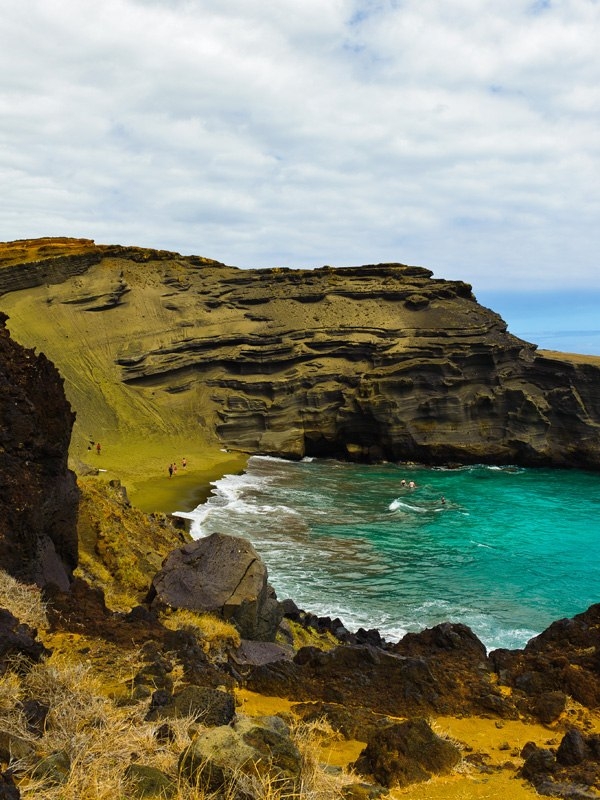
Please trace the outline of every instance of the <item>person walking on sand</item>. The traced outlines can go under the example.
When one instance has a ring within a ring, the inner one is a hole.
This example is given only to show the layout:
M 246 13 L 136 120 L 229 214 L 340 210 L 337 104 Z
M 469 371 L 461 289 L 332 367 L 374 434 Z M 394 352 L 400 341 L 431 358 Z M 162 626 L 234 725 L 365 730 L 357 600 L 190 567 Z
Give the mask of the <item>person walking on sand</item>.
M 101 444 L 98 442 L 96 445 L 96 450 L 98 455 L 100 455 L 101 451 Z
M 172 478 L 173 474 L 173 464 L 171 463 L 168 468 L 169 478 L 170 479 Z
M 187 461 L 185 457 L 183 457 L 182 462 L 182 468 L 184 468 L 185 469 L 187 465 Z

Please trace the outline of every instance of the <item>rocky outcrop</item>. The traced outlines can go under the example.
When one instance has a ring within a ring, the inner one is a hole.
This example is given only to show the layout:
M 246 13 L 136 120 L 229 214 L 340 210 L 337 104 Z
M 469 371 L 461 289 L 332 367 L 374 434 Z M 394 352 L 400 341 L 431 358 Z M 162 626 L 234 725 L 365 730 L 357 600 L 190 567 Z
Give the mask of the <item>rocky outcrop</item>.
M 12 341 L 6 328 L 6 316 L 0 313 L 0 562 L 2 568 L 20 580 L 42 586 L 52 583 L 64 589 L 68 588 L 78 557 L 76 524 L 78 496 L 74 474 L 67 469 L 68 450 L 74 415 L 64 395 L 63 382 L 57 370 L 43 354 L 38 355 Z
M 461 755 L 459 749 L 449 741 L 435 734 L 427 722 L 423 718 L 390 724 L 374 732 L 369 738 L 367 746 L 353 766 L 361 774 L 371 778 L 381 785 L 390 788 L 396 786 L 403 787 L 413 783 L 427 781 L 435 774 L 447 773 L 460 761 Z
M 270 641 L 274 639 L 283 614 L 274 592 L 268 583 L 266 567 L 249 541 L 244 538 L 216 533 L 175 550 L 167 556 L 159 573 L 154 577 L 147 601 L 154 606 L 162 606 L 214 613 L 234 624 L 244 638 Z
M 466 626 L 446 625 L 437 627 L 457 630 L 456 640 L 462 643 L 449 650 L 424 645 L 413 654 L 403 654 L 402 642 L 398 646 L 382 648 L 365 645 L 343 645 L 326 652 L 313 647 L 301 648 L 292 660 L 281 660 L 249 668 L 245 673 L 246 684 L 251 690 L 300 700 L 317 700 L 340 705 L 360 706 L 377 713 L 396 717 L 423 716 L 433 714 L 492 714 L 506 718 L 515 718 L 519 715 L 511 700 L 504 697 L 495 684 L 483 645 L 473 646 L 474 635 Z M 431 636 L 430 630 L 413 636 L 427 641 Z
M 536 346 L 512 336 L 500 316 L 478 304 L 468 284 L 434 278 L 428 269 L 398 264 L 307 270 L 266 269 L 240 270 L 210 260 L 159 251 L 96 245 L 86 240 L 44 240 L 0 245 L 0 295 L 38 286 L 31 302 L 34 315 L 42 315 L 50 331 L 56 319 L 90 339 L 82 344 L 103 354 L 92 380 L 80 368 L 76 409 L 87 415 L 87 398 L 98 393 L 98 380 L 118 381 L 130 404 L 153 420 L 176 419 L 201 406 L 198 425 L 204 436 L 241 451 L 290 457 L 325 456 L 359 460 L 413 460 L 428 463 L 515 463 L 534 466 L 570 466 L 597 469 L 600 465 L 600 359 L 570 357 L 537 352 Z M 19 319 L 20 334 L 35 339 L 26 319 Z M 110 403 L 114 395 L 107 392 L 97 402 Z
M 49 655 L 49 651 L 36 638 L 37 632 L 26 624 L 22 623 L 6 609 L 0 607 L 0 676 L 4 675 L 5 671 L 20 659 L 25 663 L 34 663 L 40 661 L 45 656 Z
M 525 760 L 519 774 L 530 781 L 540 795 L 563 798 L 571 800 L 592 800 L 597 797 L 600 786 L 600 738 L 599 734 L 585 735 L 575 729 L 567 731 L 556 749 L 539 747 L 532 743 L 525 745 L 522 754 Z
M 529 713 L 547 723 L 557 718 L 565 707 L 567 695 L 587 708 L 600 708 L 600 604 L 596 604 L 572 618 L 556 621 L 547 629 L 529 642 L 523 650 L 495 650 L 490 655 L 492 665 L 503 683 L 511 687 L 515 698 L 520 698 L 520 705 L 523 711 Z

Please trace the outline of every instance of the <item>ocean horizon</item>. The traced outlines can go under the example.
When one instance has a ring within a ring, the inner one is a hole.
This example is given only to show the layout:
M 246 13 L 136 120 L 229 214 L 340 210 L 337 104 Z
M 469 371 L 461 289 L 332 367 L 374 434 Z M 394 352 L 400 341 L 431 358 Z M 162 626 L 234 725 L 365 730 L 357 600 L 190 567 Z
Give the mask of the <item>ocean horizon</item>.
M 529 342 L 537 344 L 538 348 L 585 355 L 600 355 L 600 292 L 592 290 L 588 292 L 567 290 L 559 292 L 541 292 L 475 291 L 478 302 L 498 313 L 506 322 L 511 333 Z

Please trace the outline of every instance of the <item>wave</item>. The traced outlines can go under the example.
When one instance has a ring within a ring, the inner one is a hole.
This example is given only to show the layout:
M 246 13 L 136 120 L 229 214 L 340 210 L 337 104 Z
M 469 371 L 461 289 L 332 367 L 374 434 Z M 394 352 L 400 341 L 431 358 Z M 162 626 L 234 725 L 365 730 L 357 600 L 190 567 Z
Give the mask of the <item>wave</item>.
M 600 559 L 596 552 L 599 476 L 595 473 L 553 470 L 529 470 L 511 465 L 472 465 L 449 469 L 392 464 L 370 465 L 315 459 L 293 462 L 269 456 L 252 456 L 243 475 L 227 475 L 213 484 L 209 499 L 192 512 L 175 512 L 189 521 L 195 539 L 217 531 L 248 537 L 267 565 L 269 580 L 281 600 L 291 596 L 300 607 L 322 616 L 339 617 L 348 629 L 378 628 L 386 638 L 400 638 L 408 631 L 417 631 L 448 620 L 468 624 L 487 647 L 519 647 L 557 618 L 580 612 L 597 599 Z M 403 473 L 417 480 L 416 491 L 398 486 Z

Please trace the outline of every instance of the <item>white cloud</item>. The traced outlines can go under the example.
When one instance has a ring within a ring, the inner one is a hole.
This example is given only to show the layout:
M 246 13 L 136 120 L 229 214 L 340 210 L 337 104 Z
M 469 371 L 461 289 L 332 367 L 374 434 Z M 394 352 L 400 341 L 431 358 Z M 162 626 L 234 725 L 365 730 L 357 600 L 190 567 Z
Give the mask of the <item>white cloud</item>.
M 240 266 L 351 264 L 395 260 L 427 266 L 440 276 L 465 279 L 480 288 L 570 285 L 600 286 L 596 257 L 599 248 L 600 160 L 598 128 L 600 120 L 600 5 L 592 0 L 493 3 L 486 0 L 268 0 L 107 0 L 95 4 L 73 0 L 21 0 L 0 10 L 0 239 L 45 235 L 91 236 L 98 241 L 161 247 L 209 256 Z

